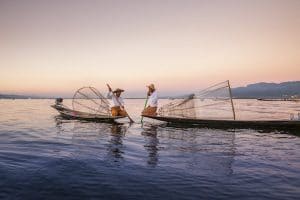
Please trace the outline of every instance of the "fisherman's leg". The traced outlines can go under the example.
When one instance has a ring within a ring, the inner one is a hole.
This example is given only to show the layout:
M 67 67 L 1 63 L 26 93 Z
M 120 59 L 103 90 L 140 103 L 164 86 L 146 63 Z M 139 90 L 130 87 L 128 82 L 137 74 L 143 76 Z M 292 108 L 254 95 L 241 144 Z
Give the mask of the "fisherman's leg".
M 156 110 L 157 112 L 157 107 L 150 107 L 149 105 L 149 110 L 148 111 L 149 115 L 154 116 L 156 116 L 157 115 Z
M 142 111 L 142 115 L 148 115 L 149 106 L 147 107 Z
M 118 107 L 112 107 L 111 110 L 111 115 L 114 116 L 118 116 L 118 111 L 119 111 Z
M 124 117 L 128 115 L 126 111 L 125 110 L 121 110 L 120 108 L 119 115 L 120 116 L 124 116 Z
M 142 113 L 144 115 L 154 116 L 157 115 L 156 110 L 157 112 L 157 107 L 151 107 L 149 106 L 145 108 Z

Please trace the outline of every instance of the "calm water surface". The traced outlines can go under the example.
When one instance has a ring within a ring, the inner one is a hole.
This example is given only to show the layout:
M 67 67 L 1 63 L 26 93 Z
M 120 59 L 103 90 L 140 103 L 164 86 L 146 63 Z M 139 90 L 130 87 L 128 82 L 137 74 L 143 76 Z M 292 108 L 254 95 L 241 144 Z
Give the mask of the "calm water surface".
M 238 130 L 223 130 L 200 128 L 186 128 L 170 127 L 156 121 L 147 120 L 143 125 L 137 123 L 130 125 L 125 118 L 122 124 L 90 123 L 64 120 L 57 116 L 57 112 L 49 107 L 54 100 L 0 100 L 0 198 L 21 199 L 175 199 L 299 199 L 300 193 L 300 137 L 290 134 L 274 132 L 265 132 L 248 129 Z M 251 113 L 245 114 L 249 108 L 264 112 L 269 109 L 274 110 L 271 118 L 288 118 L 290 111 L 300 112 L 299 107 L 300 103 L 282 103 L 274 102 L 272 106 L 252 100 L 239 100 L 237 107 L 241 111 L 240 118 L 261 118 L 259 114 Z M 139 113 L 143 106 L 143 100 L 127 100 L 128 110 L 136 121 L 139 121 Z

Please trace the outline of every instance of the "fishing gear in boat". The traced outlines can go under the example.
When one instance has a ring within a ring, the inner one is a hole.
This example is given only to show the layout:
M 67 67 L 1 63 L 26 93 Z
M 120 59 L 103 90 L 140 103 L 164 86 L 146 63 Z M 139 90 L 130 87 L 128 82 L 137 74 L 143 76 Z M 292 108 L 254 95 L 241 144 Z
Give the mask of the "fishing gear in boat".
M 191 94 L 175 98 L 170 102 L 159 108 L 157 116 L 152 116 L 142 115 L 145 117 L 167 122 L 170 123 L 174 123 L 186 125 L 197 125 L 205 127 L 228 128 L 265 128 L 288 129 L 293 129 L 300 130 L 300 121 L 284 119 L 283 120 L 269 119 L 263 118 L 251 120 L 239 119 L 238 118 L 232 96 L 230 83 L 229 80 L 216 84 L 198 92 L 195 92 Z
M 62 104 L 63 99 L 56 100 L 56 104 L 51 106 L 54 108 L 65 118 L 71 119 L 75 119 L 93 121 L 109 121 L 113 122 L 115 120 L 124 117 L 122 116 L 111 116 L 110 109 L 110 103 L 96 88 L 92 87 L 83 87 L 78 89 L 73 96 L 72 101 L 72 109 Z
M 196 119 L 230 119 L 234 120 L 236 118 L 235 113 L 234 105 L 233 104 L 231 92 L 229 92 L 229 81 L 225 81 L 214 85 L 201 91 L 197 92 L 184 96 L 176 98 L 169 103 L 161 107 L 158 111 L 158 116 L 173 117 L 189 118 Z
M 83 87 L 79 89 L 78 89 L 73 96 L 72 104 L 73 110 L 84 112 L 92 114 L 96 114 L 108 116 L 110 115 L 109 102 L 96 88 L 92 87 Z

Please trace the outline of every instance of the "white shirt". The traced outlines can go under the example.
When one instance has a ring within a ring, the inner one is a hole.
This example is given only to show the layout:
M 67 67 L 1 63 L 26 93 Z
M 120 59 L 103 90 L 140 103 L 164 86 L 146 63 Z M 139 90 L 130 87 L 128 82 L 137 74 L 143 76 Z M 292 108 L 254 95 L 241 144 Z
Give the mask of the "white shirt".
M 154 91 L 149 97 L 148 102 L 148 106 L 153 107 L 157 107 L 158 105 L 158 96 L 156 91 Z
M 124 106 L 124 102 L 122 97 L 118 97 L 111 92 L 110 91 L 107 95 L 107 98 L 112 100 L 112 104 L 111 107 L 122 106 Z

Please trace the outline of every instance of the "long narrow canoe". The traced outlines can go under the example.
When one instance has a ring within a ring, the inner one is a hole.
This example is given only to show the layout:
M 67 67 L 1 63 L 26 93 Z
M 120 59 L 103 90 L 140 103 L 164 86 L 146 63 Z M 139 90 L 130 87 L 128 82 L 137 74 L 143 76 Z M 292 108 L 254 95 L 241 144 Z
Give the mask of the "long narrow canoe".
M 203 127 L 222 128 L 244 128 L 263 129 L 267 129 L 288 130 L 296 130 L 300 132 L 300 121 L 284 120 L 259 120 L 255 121 L 237 120 L 219 120 L 203 119 L 181 118 L 177 117 L 157 116 L 151 116 L 143 115 L 143 117 L 145 117 L 176 124 L 186 125 L 187 126 L 194 125 Z
M 287 101 L 296 102 L 300 102 L 300 99 L 267 99 L 259 98 L 256 100 L 261 101 Z
M 123 116 L 110 116 L 106 115 L 92 114 L 78 111 L 70 109 L 62 105 L 51 105 L 51 107 L 57 110 L 61 115 L 63 117 L 67 119 L 75 119 L 88 121 L 107 122 L 113 122 L 117 119 L 124 118 Z

